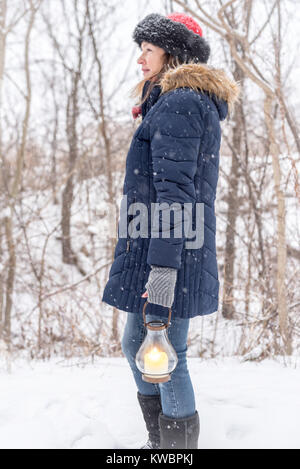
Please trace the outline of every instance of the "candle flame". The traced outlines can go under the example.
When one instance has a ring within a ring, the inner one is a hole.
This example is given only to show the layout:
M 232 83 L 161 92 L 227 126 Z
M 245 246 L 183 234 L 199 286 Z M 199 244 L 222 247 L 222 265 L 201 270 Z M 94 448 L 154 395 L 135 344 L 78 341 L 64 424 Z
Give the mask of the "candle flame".
M 145 354 L 144 362 L 145 368 L 146 373 L 159 374 L 164 374 L 168 372 L 168 357 L 166 353 L 155 346 L 153 346 L 149 351 L 149 352 Z
M 153 360 L 159 360 L 160 358 L 161 352 L 156 348 L 158 347 L 154 347 L 149 353 L 150 358 Z

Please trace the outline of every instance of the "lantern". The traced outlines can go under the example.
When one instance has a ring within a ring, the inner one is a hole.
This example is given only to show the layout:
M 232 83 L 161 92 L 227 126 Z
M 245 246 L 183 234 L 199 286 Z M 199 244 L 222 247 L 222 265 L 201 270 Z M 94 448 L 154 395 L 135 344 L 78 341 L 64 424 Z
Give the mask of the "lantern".
M 142 377 L 144 381 L 152 383 L 158 383 L 170 381 L 170 375 L 176 367 L 178 362 L 178 357 L 167 335 L 167 328 L 169 327 L 171 316 L 171 310 L 169 307 L 169 315 L 167 324 L 159 320 L 156 320 L 146 323 L 145 311 L 148 301 L 146 301 L 143 308 L 144 325 L 147 329 L 147 334 L 136 356 L 136 363 L 137 367 L 142 373 Z

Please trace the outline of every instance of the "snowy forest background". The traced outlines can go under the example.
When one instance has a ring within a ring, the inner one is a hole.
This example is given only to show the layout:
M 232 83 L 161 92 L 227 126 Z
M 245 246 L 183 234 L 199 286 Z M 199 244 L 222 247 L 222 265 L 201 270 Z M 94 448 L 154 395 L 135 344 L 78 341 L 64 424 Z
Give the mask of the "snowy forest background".
M 20 356 L 45 359 L 56 356 L 66 358 L 122 357 L 120 341 L 127 314 L 101 303 L 102 293 L 113 257 L 127 151 L 136 125 L 132 118 L 131 109 L 136 103 L 129 97 L 132 87 L 143 77 L 136 62 L 139 52 L 130 35 L 139 19 L 152 12 L 186 11 L 199 22 L 212 49 L 209 65 L 221 68 L 241 83 L 242 97 L 231 117 L 222 124 L 223 136 L 220 158 L 220 174 L 216 204 L 218 261 L 221 286 L 219 311 L 209 317 L 192 319 L 189 337 L 189 357 L 209 358 L 238 356 L 245 360 L 261 360 L 272 357 L 295 357 L 299 354 L 300 312 L 299 263 L 300 258 L 299 187 L 300 154 L 299 71 L 299 1 L 286 0 L 136 1 L 107 0 L 0 0 L 0 355 L 12 360 Z

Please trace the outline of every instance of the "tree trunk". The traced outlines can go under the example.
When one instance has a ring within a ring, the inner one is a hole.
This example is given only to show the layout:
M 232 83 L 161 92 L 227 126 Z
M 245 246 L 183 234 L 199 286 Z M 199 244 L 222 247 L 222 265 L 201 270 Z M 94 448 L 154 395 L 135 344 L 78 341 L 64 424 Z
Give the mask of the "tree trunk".
M 15 270 L 16 266 L 16 261 L 15 246 L 13 238 L 13 227 L 12 216 L 10 217 L 5 217 L 5 228 L 6 240 L 8 249 L 9 257 L 8 271 L 6 283 L 6 293 L 5 297 L 6 302 L 5 307 L 5 313 L 3 331 L 3 336 L 6 343 L 8 352 L 10 351 L 11 343 L 11 318 L 12 302 L 12 298 L 14 287 Z
M 15 205 L 21 190 L 22 174 L 26 146 L 27 134 L 30 116 L 31 104 L 31 81 L 29 61 L 29 54 L 30 38 L 35 19 L 36 11 L 31 2 L 29 24 L 26 32 L 25 43 L 25 71 L 27 95 L 26 98 L 25 114 L 22 125 L 22 134 L 20 147 L 17 156 L 15 176 L 12 182 L 12 188 L 9 195 L 8 206 L 10 211 L 9 215 L 4 217 L 6 238 L 7 242 L 9 256 L 8 265 L 8 269 L 6 285 L 6 299 L 4 325 L 4 337 L 9 351 L 10 350 L 11 334 L 11 320 L 12 300 L 14 285 L 16 262 L 15 242 L 13 238 L 14 216 Z
M 266 125 L 268 130 L 268 134 L 270 141 L 270 150 L 272 158 L 275 191 L 277 200 L 277 274 L 276 278 L 277 288 L 277 301 L 279 320 L 280 333 L 283 340 L 286 355 L 291 355 L 292 351 L 292 346 L 288 331 L 288 320 L 286 294 L 286 287 L 285 283 L 286 275 L 286 264 L 287 252 L 285 231 L 286 223 L 286 219 L 285 200 L 281 184 L 281 170 L 279 160 L 280 151 L 276 139 L 272 116 L 272 108 L 273 100 L 272 96 L 267 94 L 264 103 L 264 109 Z
M 240 166 L 239 161 L 242 145 L 242 128 L 240 124 L 242 120 L 243 108 L 242 110 L 243 104 L 239 102 L 236 106 L 234 116 L 233 135 L 232 139 L 233 147 L 230 174 L 230 182 L 228 192 L 228 203 L 225 247 L 224 260 L 224 282 L 222 306 L 222 314 L 225 319 L 234 319 L 234 273 L 235 251 L 235 232 L 239 206 L 238 199 L 238 188 L 240 172 L 239 171 Z M 235 69 L 233 74 L 236 81 L 240 81 L 242 82 L 244 75 L 242 71 L 235 62 Z
M 0 163 L 3 168 L 4 160 L 3 150 L 2 129 L 2 111 L 3 107 L 2 102 L 2 97 L 3 81 L 5 61 L 6 43 L 6 24 L 7 0 L 0 0 Z M 4 289 L 4 282 L 3 269 L 1 269 L 0 274 L 0 341 L 2 336 L 4 313 L 3 309 Z M 2 237 L 1 235 L 0 244 L 0 261 L 3 265 L 3 259 Z M 3 188 L 0 192 L 4 193 Z
M 76 163 L 78 155 L 77 142 L 77 129 L 76 129 L 78 114 L 78 89 L 79 73 L 76 73 L 73 86 L 72 91 L 67 108 L 67 135 L 69 146 L 69 160 L 67 181 L 62 196 L 62 213 L 61 223 L 62 231 L 62 252 L 63 262 L 67 264 L 76 265 L 77 263 L 77 258 L 72 249 L 71 242 L 71 212 L 74 195 L 74 182 L 73 182 Z

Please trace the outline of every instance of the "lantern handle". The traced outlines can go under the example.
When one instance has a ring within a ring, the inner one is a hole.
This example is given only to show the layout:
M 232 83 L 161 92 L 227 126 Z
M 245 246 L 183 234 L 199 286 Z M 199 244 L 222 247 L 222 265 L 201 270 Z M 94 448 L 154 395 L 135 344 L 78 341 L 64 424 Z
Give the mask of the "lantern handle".
M 144 322 L 144 326 L 147 327 L 146 319 L 146 315 L 145 312 L 146 308 L 149 303 L 147 299 L 143 307 L 143 314 Z M 166 328 L 168 328 L 170 324 L 171 316 L 172 312 L 171 308 L 169 308 L 169 312 L 168 321 L 166 325 L 165 323 Z

